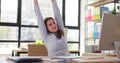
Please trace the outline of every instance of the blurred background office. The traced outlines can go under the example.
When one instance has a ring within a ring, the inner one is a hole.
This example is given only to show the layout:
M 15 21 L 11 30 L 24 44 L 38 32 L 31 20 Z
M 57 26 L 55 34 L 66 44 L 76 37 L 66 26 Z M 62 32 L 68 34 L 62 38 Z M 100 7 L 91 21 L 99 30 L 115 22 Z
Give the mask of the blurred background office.
M 12 49 L 19 48 L 23 48 L 21 47 L 27 48 L 27 44 L 29 44 L 35 42 L 36 40 L 40 40 L 41 38 L 40 32 L 37 25 L 37 21 L 36 17 L 34 13 L 33 6 L 33 0 L 0 0 L 0 52 L 1 50 L 0 55 L 11 55 Z M 95 45 L 95 49 L 97 44 L 98 46 L 99 42 L 99 38 L 98 35 L 100 30 L 101 22 L 100 24 L 99 18 L 95 20 L 86 20 L 86 17 L 90 14 L 85 12 L 87 12 L 92 9 L 93 9 L 94 6 L 89 6 L 88 4 L 101 1 L 102 2 L 107 1 L 107 2 L 102 4 L 98 5 L 99 7 L 102 5 L 103 7 L 103 5 L 109 8 L 110 12 L 111 11 L 119 6 L 119 4 L 116 4 L 116 7 L 112 0 L 57 0 L 58 5 L 60 9 L 61 14 L 64 22 L 64 27 L 67 28 L 67 39 L 69 50 L 79 50 L 81 54 L 86 52 L 94 52 L 93 49 L 94 49 L 93 45 Z M 43 12 L 43 17 L 49 16 L 53 16 L 53 14 L 51 6 L 51 2 L 48 0 L 38 0 L 41 8 L 42 14 Z M 95 36 L 95 25 L 99 27 L 97 29 L 98 33 L 97 36 L 96 34 Z M 98 12 L 101 10 L 98 8 L 95 8 L 98 10 L 94 12 Z M 118 9 L 117 11 L 119 11 Z M 97 20 L 97 24 L 96 22 Z
M 0 24 L 0 52 L 1 50 L 0 54 L 11 54 L 12 49 L 16 48 L 20 48 L 22 47 L 27 48 L 27 44 L 35 42 L 36 40 L 40 40 L 41 38 L 40 32 L 38 28 L 37 23 L 36 17 L 34 13 L 33 6 L 33 1 L 31 0 L 0 0 L 0 6 L 1 10 L 0 19 L 1 17 Z M 68 45 L 70 50 L 79 50 L 80 48 L 80 16 L 80 1 L 78 0 L 57 0 L 58 5 L 60 9 L 60 11 L 64 21 L 64 25 L 67 29 L 67 37 Z M 39 2 L 43 15 L 43 17 L 48 16 L 53 16 L 53 12 L 51 6 L 51 2 L 48 0 L 39 0 Z

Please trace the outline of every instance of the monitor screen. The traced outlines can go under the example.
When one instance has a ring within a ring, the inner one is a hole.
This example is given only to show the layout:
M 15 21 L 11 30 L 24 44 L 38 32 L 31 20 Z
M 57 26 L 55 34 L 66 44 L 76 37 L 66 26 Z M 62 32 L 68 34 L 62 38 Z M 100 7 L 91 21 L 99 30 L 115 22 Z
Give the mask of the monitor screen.
M 106 13 L 104 13 L 101 20 L 102 21 L 102 25 L 100 35 L 99 49 L 100 50 L 114 50 L 114 43 L 115 41 L 119 41 L 120 43 L 120 16 L 110 14 Z

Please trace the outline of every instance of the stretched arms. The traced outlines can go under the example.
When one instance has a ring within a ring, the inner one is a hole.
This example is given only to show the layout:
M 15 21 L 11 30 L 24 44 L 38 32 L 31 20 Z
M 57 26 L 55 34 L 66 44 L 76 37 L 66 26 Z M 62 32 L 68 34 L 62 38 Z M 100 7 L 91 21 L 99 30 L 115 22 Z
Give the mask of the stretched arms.
M 46 27 L 44 23 L 44 22 L 41 12 L 39 8 L 38 1 L 36 0 L 34 0 L 34 9 L 37 19 L 38 24 L 42 37 L 43 40 L 45 40 L 47 36 L 47 32 Z
M 63 21 L 61 16 L 60 11 L 57 4 L 56 0 L 51 0 L 53 8 L 55 19 L 57 21 L 59 28 L 59 29 L 63 30 L 64 26 L 63 25 Z

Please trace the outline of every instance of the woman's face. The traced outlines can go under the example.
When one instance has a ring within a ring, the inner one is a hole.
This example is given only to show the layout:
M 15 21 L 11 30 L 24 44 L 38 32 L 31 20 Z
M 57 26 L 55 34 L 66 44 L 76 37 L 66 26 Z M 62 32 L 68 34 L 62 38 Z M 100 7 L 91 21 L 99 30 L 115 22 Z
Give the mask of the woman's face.
M 57 32 L 58 28 L 57 23 L 54 23 L 56 22 L 52 19 L 49 19 L 46 24 L 47 24 L 47 27 L 49 32 L 54 32 L 52 33 Z

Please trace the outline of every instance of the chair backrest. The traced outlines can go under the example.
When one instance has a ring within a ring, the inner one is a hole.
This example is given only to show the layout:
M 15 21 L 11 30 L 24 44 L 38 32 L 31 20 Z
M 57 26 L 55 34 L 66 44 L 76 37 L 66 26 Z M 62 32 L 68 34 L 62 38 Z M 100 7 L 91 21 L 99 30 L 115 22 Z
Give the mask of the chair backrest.
M 48 56 L 48 52 L 46 46 L 44 44 L 40 45 L 32 44 L 28 44 L 28 56 Z

